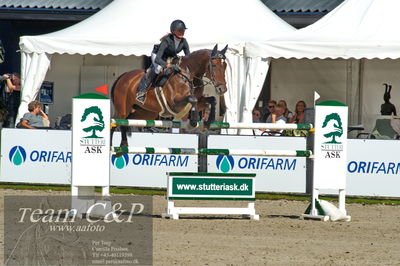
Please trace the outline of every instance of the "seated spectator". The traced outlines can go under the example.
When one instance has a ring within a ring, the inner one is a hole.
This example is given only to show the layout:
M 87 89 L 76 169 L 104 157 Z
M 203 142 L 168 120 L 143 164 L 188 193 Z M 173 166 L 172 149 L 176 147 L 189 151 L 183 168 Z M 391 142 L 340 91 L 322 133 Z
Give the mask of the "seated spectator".
M 261 120 L 261 110 L 260 110 L 256 108 L 255 108 L 252 113 L 252 119 L 253 123 L 259 123 L 263 122 Z
M 283 114 L 284 116 L 287 120 L 288 121 L 293 117 L 293 113 L 287 108 L 287 104 L 285 100 L 280 100 L 278 103 L 278 105 L 280 105 L 284 108 L 284 112 Z
M 283 105 L 278 104 L 274 109 L 276 110 L 271 114 L 271 117 L 272 123 L 284 123 L 284 125 L 287 121 L 287 118 L 284 116 L 285 108 Z
M 60 122 L 59 129 L 63 129 L 66 130 L 71 129 L 72 125 L 72 114 L 70 113 L 65 115 L 61 118 Z
M 42 110 L 40 103 L 37 101 L 33 101 L 28 104 L 28 113 L 25 113 L 21 120 L 19 128 L 25 128 L 32 129 L 43 128 L 48 127 L 49 123 L 49 121 L 48 117 Z
M 305 113 L 304 112 L 306 107 L 306 103 L 302 100 L 297 102 L 295 110 L 295 114 L 293 116 L 289 121 L 291 123 L 296 123 L 300 124 L 304 123 L 305 119 Z
M 264 117 L 265 117 L 264 121 L 267 123 L 272 123 L 272 113 L 274 113 L 275 109 L 275 108 L 277 104 L 275 100 L 270 100 L 268 103 L 267 108 L 267 112 L 266 112 Z
M 286 124 L 287 120 L 284 115 L 284 111 L 285 109 L 283 105 L 278 104 L 274 109 L 274 111 L 271 115 L 271 123 L 284 124 Z M 285 131 L 283 130 L 266 130 L 266 134 L 270 136 L 280 136 Z

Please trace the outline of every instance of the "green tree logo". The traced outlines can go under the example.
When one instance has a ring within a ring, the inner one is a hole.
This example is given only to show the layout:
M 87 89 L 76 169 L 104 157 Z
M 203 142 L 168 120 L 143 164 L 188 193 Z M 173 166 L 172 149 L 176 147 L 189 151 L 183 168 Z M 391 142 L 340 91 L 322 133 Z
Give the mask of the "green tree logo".
M 103 138 L 96 135 L 96 131 L 103 131 L 105 127 L 105 123 L 104 122 L 102 113 L 99 107 L 97 106 L 92 106 L 90 107 L 85 109 L 84 113 L 81 119 L 81 122 L 88 121 L 86 122 L 90 125 L 85 128 L 83 128 L 83 131 L 88 132 L 92 131 L 92 135 L 84 138 Z
M 335 138 L 338 137 L 342 136 L 343 132 L 342 124 L 340 116 L 336 113 L 332 113 L 326 116 L 322 126 L 322 128 L 325 128 L 328 124 L 331 125 L 332 125 L 332 127 L 331 131 L 325 134 L 324 133 L 324 137 L 329 138 L 333 138 L 329 141 L 324 143 L 330 143 L 339 144 L 342 142 L 337 142 Z M 328 123 L 331 121 L 333 121 L 333 123 Z

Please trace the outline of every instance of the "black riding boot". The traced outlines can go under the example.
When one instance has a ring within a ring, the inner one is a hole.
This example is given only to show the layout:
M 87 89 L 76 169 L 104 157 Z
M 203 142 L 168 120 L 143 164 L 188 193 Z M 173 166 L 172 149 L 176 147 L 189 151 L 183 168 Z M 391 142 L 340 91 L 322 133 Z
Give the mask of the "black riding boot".
M 145 98 L 147 91 L 151 84 L 153 80 L 157 75 L 152 67 L 149 70 L 141 80 L 137 90 L 136 100 L 142 104 L 144 104 Z

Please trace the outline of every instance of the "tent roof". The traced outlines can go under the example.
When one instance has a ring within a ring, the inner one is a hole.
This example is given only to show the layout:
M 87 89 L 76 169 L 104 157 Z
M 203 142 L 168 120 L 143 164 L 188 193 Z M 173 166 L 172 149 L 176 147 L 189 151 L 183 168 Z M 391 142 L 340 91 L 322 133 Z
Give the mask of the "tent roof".
M 152 45 L 159 42 L 160 37 L 169 32 L 169 25 L 175 19 L 182 19 L 188 28 L 185 36 L 188 40 L 192 50 L 204 48 L 211 48 L 215 43 L 235 45 L 233 44 L 242 44 L 247 41 L 259 41 L 266 40 L 272 37 L 295 31 L 293 27 L 286 23 L 271 11 L 259 0 L 203 0 L 194 6 L 183 0 L 172 0 L 168 1 L 154 0 L 115 0 L 98 13 L 79 23 L 63 30 L 48 34 L 36 36 L 23 36 L 20 40 L 20 46 L 23 53 L 52 53 L 84 54 L 139 55 L 151 53 Z
M 103 8 L 113 0 L 67 0 L 69 1 L 61 0 L 53 0 L 49 1 L 37 0 L 0 0 L 0 7 L 17 8 L 36 8 L 40 9 L 40 8 L 63 9 L 89 9 L 98 10 Z
M 315 23 L 305 28 L 284 37 L 275 38 L 262 44 L 254 43 L 248 44 L 249 51 L 249 55 L 276 58 L 282 57 L 287 58 L 369 58 L 367 59 L 377 58 L 381 59 L 388 58 L 400 58 L 400 36 L 398 33 L 398 26 L 400 23 L 400 17 L 397 12 L 400 8 L 400 1 L 396 0 L 347 0 L 327 15 Z

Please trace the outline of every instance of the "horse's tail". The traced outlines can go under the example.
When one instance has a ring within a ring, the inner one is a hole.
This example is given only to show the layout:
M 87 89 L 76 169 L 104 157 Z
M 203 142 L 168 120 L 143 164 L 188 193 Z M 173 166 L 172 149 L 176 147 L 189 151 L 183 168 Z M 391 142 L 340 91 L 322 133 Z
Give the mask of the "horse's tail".
M 121 74 L 114 82 L 111 88 L 111 99 L 113 103 L 114 101 L 114 89 L 117 83 L 121 77 L 127 73 L 126 71 L 125 73 Z

